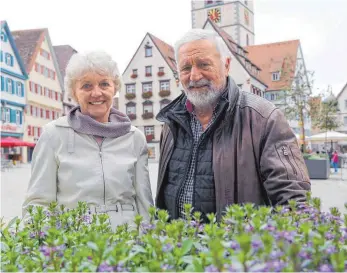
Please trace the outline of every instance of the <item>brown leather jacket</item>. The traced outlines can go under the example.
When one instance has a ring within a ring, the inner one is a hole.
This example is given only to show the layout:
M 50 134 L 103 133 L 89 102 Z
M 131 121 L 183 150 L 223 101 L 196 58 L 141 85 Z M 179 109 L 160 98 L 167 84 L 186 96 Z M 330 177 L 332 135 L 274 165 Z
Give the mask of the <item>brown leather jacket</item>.
M 215 186 L 217 218 L 219 220 L 226 206 L 235 203 L 253 203 L 257 205 L 285 205 L 291 199 L 301 202 L 306 201 L 306 194 L 311 188 L 308 172 L 295 136 L 282 112 L 271 103 L 265 99 L 248 92 L 239 91 L 233 80 L 228 79 L 228 107 L 222 120 L 212 135 L 213 139 L 213 167 Z M 165 183 L 167 167 L 174 147 L 174 141 L 170 126 L 178 126 L 171 122 L 167 115 L 176 103 L 182 103 L 185 99 L 184 93 L 158 113 L 157 119 L 165 122 L 160 141 L 160 155 L 156 202 L 158 208 L 165 209 L 162 190 Z

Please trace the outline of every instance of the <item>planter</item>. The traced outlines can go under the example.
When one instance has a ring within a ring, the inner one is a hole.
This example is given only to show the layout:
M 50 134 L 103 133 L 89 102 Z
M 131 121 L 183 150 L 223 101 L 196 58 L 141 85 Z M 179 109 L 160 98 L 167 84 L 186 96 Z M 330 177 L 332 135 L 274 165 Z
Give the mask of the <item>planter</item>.
M 328 179 L 330 174 L 330 164 L 328 159 L 327 159 L 321 158 L 323 159 L 305 159 L 305 163 L 307 167 L 310 179 Z
M 153 94 L 152 91 L 147 91 L 149 92 L 144 92 L 142 93 L 142 97 L 145 99 L 147 99 L 151 97 L 152 97 Z
M 138 75 L 136 74 L 132 74 L 131 77 L 133 79 L 137 78 Z
M 165 73 L 160 71 L 161 72 L 159 72 L 156 74 L 160 77 L 165 75 Z
M 150 119 L 154 117 L 154 114 L 152 113 L 144 113 L 143 115 L 142 113 L 142 118 L 145 119 Z
M 126 99 L 130 100 L 135 98 L 136 96 L 136 94 L 134 93 L 126 93 L 125 95 Z
M 164 97 L 170 96 L 171 93 L 170 90 L 162 90 L 159 92 L 159 96 Z
M 153 75 L 150 73 L 146 73 L 145 76 L 147 77 L 151 77 Z
M 129 119 L 131 120 L 135 120 L 136 118 L 136 114 L 128 114 Z

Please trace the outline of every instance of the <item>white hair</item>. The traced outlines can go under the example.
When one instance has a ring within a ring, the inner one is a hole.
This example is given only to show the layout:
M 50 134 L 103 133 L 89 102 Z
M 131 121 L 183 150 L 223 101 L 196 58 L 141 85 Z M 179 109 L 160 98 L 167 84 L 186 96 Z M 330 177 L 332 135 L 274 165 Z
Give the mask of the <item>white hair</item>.
M 209 40 L 215 44 L 217 49 L 220 54 L 221 60 L 224 65 L 226 60 L 229 56 L 230 58 L 230 53 L 228 48 L 227 46 L 221 37 L 215 32 L 211 30 L 203 29 L 191 29 L 182 36 L 175 44 L 175 57 L 177 65 L 178 63 L 178 53 L 181 46 L 189 42 L 192 42 L 198 40 Z
M 113 79 L 115 86 L 115 92 L 120 89 L 121 85 L 121 80 L 120 75 L 117 64 L 110 55 L 102 51 L 93 51 L 85 54 L 75 53 L 70 59 L 68 63 L 65 71 L 65 75 L 64 82 L 65 90 L 73 99 L 77 101 L 75 95 L 74 88 L 76 81 L 80 78 L 85 74 L 89 72 L 93 72 L 99 74 L 111 77 Z

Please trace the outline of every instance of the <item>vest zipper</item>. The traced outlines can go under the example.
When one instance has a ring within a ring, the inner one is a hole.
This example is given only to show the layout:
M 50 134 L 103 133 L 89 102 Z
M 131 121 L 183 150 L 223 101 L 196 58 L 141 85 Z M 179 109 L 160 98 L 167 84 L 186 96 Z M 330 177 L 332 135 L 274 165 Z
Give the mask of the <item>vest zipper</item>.
M 297 175 L 297 171 L 294 166 L 290 160 L 288 151 L 286 147 L 284 146 L 283 145 L 282 150 L 283 154 L 287 161 L 290 165 L 295 175 Z
M 103 138 L 100 144 L 98 143 L 94 137 L 93 138 L 94 140 L 97 144 L 99 148 L 99 154 L 102 171 L 103 185 L 103 195 L 104 205 L 106 205 L 106 198 L 105 181 L 104 170 L 103 166 L 102 151 L 102 145 L 104 141 L 105 138 Z

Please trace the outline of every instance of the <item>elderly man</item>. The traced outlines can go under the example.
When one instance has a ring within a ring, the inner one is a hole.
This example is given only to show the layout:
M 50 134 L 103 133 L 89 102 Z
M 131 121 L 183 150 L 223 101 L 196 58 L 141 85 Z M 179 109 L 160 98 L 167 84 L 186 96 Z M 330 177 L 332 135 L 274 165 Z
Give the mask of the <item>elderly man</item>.
M 194 29 L 185 34 L 176 44 L 175 51 L 180 80 L 185 92 L 160 111 L 156 119 L 164 123 L 160 144 L 160 157 L 156 204 L 158 208 L 168 210 L 171 219 L 185 217 L 184 204 L 191 204 L 195 211 L 200 211 L 205 221 L 207 213 L 215 213 L 219 221 L 226 207 L 231 204 L 252 202 L 257 205 L 285 205 L 291 199 L 301 202 L 306 201 L 306 192 L 310 190 L 310 182 L 305 164 L 298 146 L 295 136 L 281 111 L 268 101 L 252 93 L 240 91 L 234 82 L 229 76 L 230 62 L 229 52 L 223 40 L 212 32 L 200 29 Z

